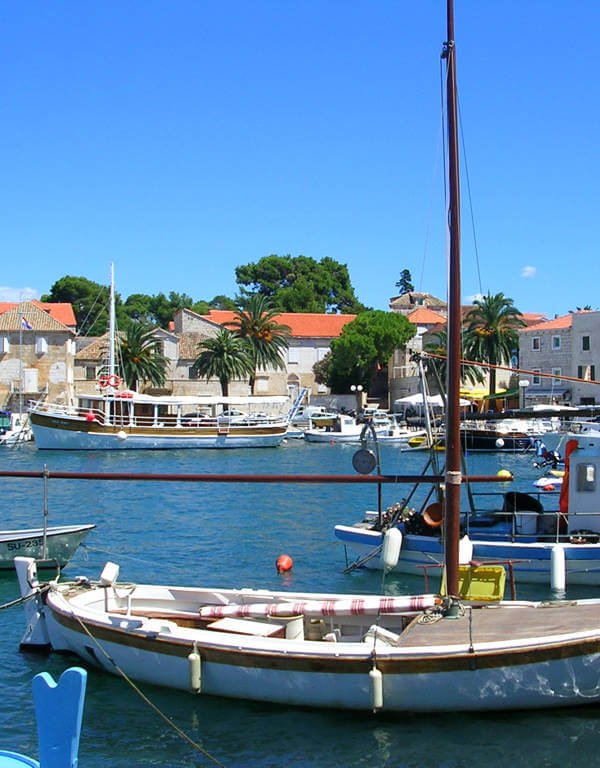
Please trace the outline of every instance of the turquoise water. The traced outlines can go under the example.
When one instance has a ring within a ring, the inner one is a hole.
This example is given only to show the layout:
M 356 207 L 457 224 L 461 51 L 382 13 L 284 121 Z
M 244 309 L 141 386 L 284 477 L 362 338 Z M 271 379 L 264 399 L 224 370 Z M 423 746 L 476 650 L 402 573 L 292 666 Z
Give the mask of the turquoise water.
M 361 517 L 363 510 L 377 508 L 376 487 L 347 485 L 255 485 L 110 482 L 50 479 L 49 484 L 49 524 L 90 523 L 97 524 L 65 573 L 96 578 L 107 559 L 120 563 L 122 580 L 222 587 L 270 587 L 338 592 L 380 592 L 381 573 L 360 570 L 344 576 L 345 550 L 332 536 L 335 523 L 351 524 Z M 598 763 L 598 707 L 502 715 L 388 716 L 291 708 L 189 695 L 145 685 L 144 691 L 173 722 L 228 768 L 286 766 L 458 768 L 477 766 L 593 766 Z M 99 453 L 38 452 L 32 444 L 0 452 L 0 469 L 41 469 L 45 463 L 50 470 L 108 472 L 194 473 L 198 472 L 306 474 L 310 473 L 353 474 L 351 460 L 355 448 L 290 441 L 279 448 L 250 450 Z M 82 768 L 110 765 L 147 766 L 207 766 L 212 764 L 170 729 L 121 680 L 90 668 L 79 759 Z M 0 747 L 37 755 L 37 745 L 30 682 L 34 674 L 45 669 L 56 677 L 78 659 L 58 654 L 47 656 L 18 650 L 24 627 L 22 610 L 18 607 L 0 611 L 0 657 L 2 661 L 2 696 L 0 700 Z M 40 525 L 42 512 L 42 480 L 2 479 L 2 528 Z M 471 474 L 494 474 L 501 468 L 509 469 L 519 478 L 513 489 L 531 490 L 531 482 L 537 475 L 531 455 L 479 455 L 468 458 Z M 383 473 L 419 473 L 423 467 L 423 454 L 402 454 L 389 445 L 382 448 Z M 384 586 L 391 593 L 422 591 L 421 579 L 391 575 Z M 0 577 L 0 604 L 17 596 L 16 578 L 9 574 Z M 295 560 L 292 572 L 284 576 L 276 574 L 275 559 L 284 552 Z M 406 494 L 407 487 L 383 486 L 384 507 Z M 549 597 L 537 586 L 519 587 L 518 597 Z M 579 588 L 568 596 L 594 596 L 595 590 Z

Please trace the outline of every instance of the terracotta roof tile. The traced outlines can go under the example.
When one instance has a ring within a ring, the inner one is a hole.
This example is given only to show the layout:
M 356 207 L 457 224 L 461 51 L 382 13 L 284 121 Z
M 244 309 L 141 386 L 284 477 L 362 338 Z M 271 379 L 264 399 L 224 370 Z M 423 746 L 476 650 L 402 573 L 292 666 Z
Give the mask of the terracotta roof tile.
M 572 313 L 567 314 L 567 315 L 531 325 L 521 330 L 521 333 L 532 331 L 553 330 L 566 329 L 572 327 Z
M 34 299 L 29 302 L 23 302 L 33 304 L 38 308 L 48 313 L 56 320 L 66 326 L 74 329 L 76 326 L 76 320 L 71 303 L 44 303 Z M 0 315 L 7 311 L 17 308 L 20 304 L 17 302 L 0 302 Z
M 74 333 L 74 327 L 69 327 L 39 306 L 39 302 L 25 301 L 26 302 L 8 304 L 4 303 L 0 304 L 0 330 L 6 331 L 31 330 L 45 332 L 67 332 Z M 27 329 L 26 325 L 32 327 Z
M 346 324 L 355 319 L 356 315 L 352 314 L 288 313 L 281 313 L 274 318 L 278 323 L 290 326 L 292 337 L 331 338 L 338 337 Z M 235 319 L 235 312 L 223 310 L 211 310 L 208 315 L 202 316 L 211 321 L 226 326 Z
M 420 307 L 405 316 L 412 324 L 430 324 L 445 323 L 446 319 L 444 316 L 432 310 L 425 307 Z

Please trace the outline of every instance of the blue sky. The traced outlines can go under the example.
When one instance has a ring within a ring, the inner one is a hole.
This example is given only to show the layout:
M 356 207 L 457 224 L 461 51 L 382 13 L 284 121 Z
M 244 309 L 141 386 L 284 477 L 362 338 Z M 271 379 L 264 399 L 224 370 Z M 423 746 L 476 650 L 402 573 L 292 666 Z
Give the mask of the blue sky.
M 401 270 L 409 268 L 416 288 L 446 296 L 446 271 L 440 123 L 440 49 L 446 36 L 443 0 L 320 0 L 289 1 L 90 0 L 10 1 L 2 6 L 0 61 L 3 82 L 0 139 L 2 148 L 0 301 L 40 295 L 65 273 L 107 283 L 110 261 L 115 262 L 117 289 L 124 298 L 132 293 L 185 292 L 197 300 L 236 293 L 234 266 L 258 260 L 269 253 L 330 257 L 347 264 L 360 301 L 385 310 Z M 505 292 L 522 311 L 562 314 L 578 306 L 600 307 L 595 276 L 600 238 L 600 89 L 598 85 L 600 4 L 597 0 L 456 0 L 456 35 L 461 113 L 474 221 L 463 176 L 463 301 L 482 291 Z M 473 241 L 474 228 L 479 255 L 478 271 Z

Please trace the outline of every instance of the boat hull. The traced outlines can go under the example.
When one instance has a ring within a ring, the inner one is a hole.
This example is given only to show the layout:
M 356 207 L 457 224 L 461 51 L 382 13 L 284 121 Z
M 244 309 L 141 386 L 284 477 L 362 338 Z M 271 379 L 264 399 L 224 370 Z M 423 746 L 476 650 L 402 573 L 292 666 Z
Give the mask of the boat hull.
M 199 629 L 177 624 L 178 618 L 148 618 L 147 614 L 157 615 L 161 599 L 150 599 L 145 610 L 133 598 L 131 614 L 109 612 L 97 618 L 77 598 L 71 586 L 67 599 L 51 591 L 43 609 L 48 639 L 55 650 L 68 650 L 109 672 L 116 673 L 114 663 L 134 680 L 191 692 L 190 653 L 199 654 L 198 693 L 290 705 L 369 711 L 373 709 L 372 671 L 375 665 L 381 675 L 382 695 L 379 710 L 393 712 L 431 712 L 505 710 L 567 706 L 600 702 L 600 628 L 597 624 L 598 600 L 574 612 L 573 620 L 580 620 L 581 632 L 564 634 L 565 608 L 538 608 L 533 604 L 503 604 L 502 610 L 467 609 L 457 618 L 426 622 L 412 621 L 395 648 L 378 644 L 376 654 L 368 637 L 348 642 L 292 640 Z M 543 611 L 543 623 L 551 628 L 548 637 L 527 636 L 527 621 L 537 620 L 536 611 Z M 518 627 L 511 638 L 500 643 L 493 640 L 496 635 L 506 636 L 506 621 Z M 377 619 L 364 616 L 366 626 Z M 103 589 L 94 600 L 101 604 Z M 92 635 L 104 652 L 89 639 Z
M 68 562 L 77 548 L 95 526 L 91 524 L 79 526 L 55 526 L 47 528 L 46 537 L 46 557 L 43 550 L 44 536 L 43 528 L 0 531 L 0 570 L 14 570 L 14 557 L 21 556 L 31 557 L 36 560 L 38 568 L 48 567 L 49 568 L 64 567 Z
M 138 450 L 145 449 L 154 450 L 177 449 L 272 447 L 280 446 L 286 435 L 287 424 L 250 426 L 232 425 L 222 429 L 215 427 L 132 427 L 126 425 L 104 426 L 75 417 L 71 418 L 30 413 L 30 419 L 36 445 L 40 450 Z

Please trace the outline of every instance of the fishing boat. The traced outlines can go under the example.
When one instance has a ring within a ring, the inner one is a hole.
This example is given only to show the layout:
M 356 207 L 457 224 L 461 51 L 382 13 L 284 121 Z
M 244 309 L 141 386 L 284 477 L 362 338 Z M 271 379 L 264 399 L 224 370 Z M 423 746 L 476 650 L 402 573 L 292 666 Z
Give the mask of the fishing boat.
M 589 705 L 600 701 L 600 599 L 543 602 L 503 601 L 502 566 L 476 566 L 470 561 L 462 572 L 459 564 L 461 464 L 459 427 L 460 349 L 460 294 L 458 152 L 453 0 L 447 0 L 448 37 L 444 47 L 448 88 L 450 225 L 448 397 L 445 458 L 444 539 L 445 564 L 442 594 L 425 594 L 405 597 L 323 594 L 280 591 L 145 585 L 119 581 L 119 566 L 108 562 L 97 579 L 39 584 L 33 559 L 16 558 L 16 566 L 27 619 L 22 644 L 74 652 L 87 662 L 113 673 L 119 670 L 137 680 L 203 695 L 217 695 L 293 705 L 392 712 L 485 711 Z M 390 528 L 385 540 L 385 570 L 392 568 L 399 553 L 399 530 Z M 577 473 L 583 492 L 596 484 L 595 459 L 590 456 L 583 474 Z M 474 589 L 488 578 L 492 590 Z
M 595 480 L 597 468 L 600 464 L 600 438 L 579 438 L 568 443 L 565 469 L 550 469 L 546 475 L 533 483 L 538 496 L 511 490 L 488 502 L 493 505 L 486 509 L 471 509 L 460 516 L 460 532 L 473 560 L 479 562 L 509 562 L 515 580 L 526 583 L 542 583 L 563 591 L 567 584 L 600 585 L 600 489 Z M 438 504 L 434 503 L 418 511 L 401 504 L 395 505 L 381 515 L 378 511 L 367 512 L 363 519 L 352 525 L 335 525 L 334 534 L 355 557 L 354 566 L 382 570 L 382 552 L 386 531 L 394 526 L 402 533 L 402 546 L 395 570 L 402 573 L 423 574 L 423 568 L 436 563 L 442 564 L 444 556 L 443 527 L 444 518 Z
M 29 418 L 36 446 L 40 450 L 108 450 L 230 448 L 274 447 L 280 445 L 286 436 L 289 421 L 290 399 L 284 396 L 259 396 L 237 397 L 213 396 L 151 396 L 123 388 L 123 383 L 116 371 L 114 289 L 114 273 L 111 265 L 111 279 L 109 325 L 109 357 L 107 371 L 99 379 L 96 395 L 76 395 L 74 403 L 67 404 L 42 401 L 30 403 Z
M 14 566 L 13 561 L 16 556 L 28 556 L 35 559 L 39 568 L 49 568 L 64 567 L 69 561 L 78 547 L 83 541 L 91 530 L 96 527 L 93 523 L 83 525 L 67 525 L 15 530 L 0 530 L 0 570 L 12 570 Z

